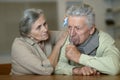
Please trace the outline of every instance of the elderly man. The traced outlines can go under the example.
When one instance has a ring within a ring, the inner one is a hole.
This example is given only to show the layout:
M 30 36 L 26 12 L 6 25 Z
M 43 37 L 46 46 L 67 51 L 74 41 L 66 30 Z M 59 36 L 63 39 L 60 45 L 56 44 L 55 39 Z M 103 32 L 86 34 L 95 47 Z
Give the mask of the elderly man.
M 62 47 L 60 56 L 59 61 L 56 67 L 55 73 L 58 74 L 77 75 L 96 75 L 101 73 L 104 74 L 115 75 L 119 73 L 120 71 L 120 54 L 119 50 L 115 47 L 114 41 L 111 36 L 104 32 L 97 29 L 96 30 L 95 19 L 95 15 L 91 7 L 87 5 L 83 5 L 85 6 L 73 6 L 69 8 L 67 12 L 68 24 L 67 23 L 68 28 L 69 36 L 66 41 L 63 47 Z

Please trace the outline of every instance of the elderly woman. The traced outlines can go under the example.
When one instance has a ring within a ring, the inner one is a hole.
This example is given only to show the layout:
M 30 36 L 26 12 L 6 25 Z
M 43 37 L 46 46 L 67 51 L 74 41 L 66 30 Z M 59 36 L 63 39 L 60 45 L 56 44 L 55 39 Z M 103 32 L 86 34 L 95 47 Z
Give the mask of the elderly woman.
M 24 15 L 19 25 L 19 29 L 21 37 L 15 39 L 12 46 L 12 50 L 11 54 L 12 58 L 12 65 L 11 74 L 14 75 L 18 75 L 33 74 L 44 75 L 48 75 L 52 74 L 55 66 L 56 66 L 59 54 L 59 51 L 65 40 L 67 36 L 67 34 L 66 33 L 62 35 L 59 39 L 60 40 L 56 40 L 57 38 L 56 39 L 55 35 L 58 36 L 60 35 L 55 31 L 53 32 L 48 31 L 48 25 L 47 25 L 45 17 L 43 11 L 40 9 L 28 9 L 24 11 Z M 55 41 L 57 41 L 56 43 L 55 45 Z M 54 44 L 54 48 L 53 46 Z

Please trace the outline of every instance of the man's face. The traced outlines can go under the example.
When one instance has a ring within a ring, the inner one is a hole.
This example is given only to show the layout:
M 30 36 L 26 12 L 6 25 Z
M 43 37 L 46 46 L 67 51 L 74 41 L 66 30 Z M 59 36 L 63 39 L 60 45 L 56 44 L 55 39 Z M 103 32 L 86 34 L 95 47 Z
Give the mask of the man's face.
M 83 43 L 87 40 L 91 33 L 92 35 L 93 33 L 93 29 L 92 28 L 94 27 L 91 28 L 90 29 L 86 23 L 87 18 L 84 16 L 79 17 L 77 16 L 69 16 L 68 21 L 68 29 L 70 37 L 70 41 L 75 45 L 78 45 Z

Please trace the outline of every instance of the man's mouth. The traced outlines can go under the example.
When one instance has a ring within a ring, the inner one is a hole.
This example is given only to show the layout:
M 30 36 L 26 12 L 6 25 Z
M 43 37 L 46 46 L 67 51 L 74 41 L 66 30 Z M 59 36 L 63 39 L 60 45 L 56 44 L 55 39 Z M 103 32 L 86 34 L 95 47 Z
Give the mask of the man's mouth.
M 70 37 L 70 43 L 72 43 L 73 44 L 75 40 L 73 39 L 75 38 Z

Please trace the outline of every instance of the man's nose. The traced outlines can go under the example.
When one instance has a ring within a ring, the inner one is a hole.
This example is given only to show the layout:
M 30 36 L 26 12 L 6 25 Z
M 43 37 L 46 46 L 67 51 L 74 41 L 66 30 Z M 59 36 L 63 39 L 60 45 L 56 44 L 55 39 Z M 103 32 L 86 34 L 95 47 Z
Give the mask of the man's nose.
M 71 29 L 70 34 L 71 37 L 75 35 L 75 30 L 73 29 Z

